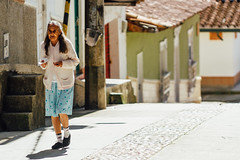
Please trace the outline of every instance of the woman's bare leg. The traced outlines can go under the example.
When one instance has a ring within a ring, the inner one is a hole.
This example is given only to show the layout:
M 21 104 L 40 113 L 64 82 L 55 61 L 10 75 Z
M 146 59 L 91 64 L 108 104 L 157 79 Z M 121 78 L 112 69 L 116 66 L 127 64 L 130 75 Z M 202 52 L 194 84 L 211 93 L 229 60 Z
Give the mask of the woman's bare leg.
M 52 124 L 54 128 L 54 130 L 56 134 L 56 135 L 61 134 L 61 125 L 59 117 L 51 117 L 52 121 Z
M 64 132 L 63 147 L 65 147 L 69 145 L 70 144 L 70 140 L 71 136 L 69 130 L 69 119 L 67 114 L 58 114 L 60 115 L 60 119 L 63 127 Z
M 55 143 L 52 147 L 52 149 L 58 149 L 63 147 L 63 142 L 62 138 L 61 127 L 60 118 L 58 117 L 51 117 L 53 126 L 54 128 L 54 130 L 56 134 L 57 139 L 57 143 Z
M 67 114 L 59 114 L 60 116 L 60 120 L 63 127 L 64 128 L 68 128 L 69 126 L 69 119 Z

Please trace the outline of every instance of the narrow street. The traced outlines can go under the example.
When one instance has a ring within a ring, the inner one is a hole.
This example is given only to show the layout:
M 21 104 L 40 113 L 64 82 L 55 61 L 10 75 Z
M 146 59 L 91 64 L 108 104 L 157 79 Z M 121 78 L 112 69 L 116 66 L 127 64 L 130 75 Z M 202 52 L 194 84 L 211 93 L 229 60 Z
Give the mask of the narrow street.
M 240 101 L 240 94 L 207 94 L 202 96 L 203 100 L 203 101 L 214 102 L 219 101 L 217 102 L 233 103 L 239 103 Z
M 0 61 L 0 160 L 27 160 L 31 159 L 46 160 L 179 160 L 240 160 L 240 67 L 239 63 L 240 55 L 240 0 L 194 0 L 190 1 L 176 0 L 70 0 L 1 0 L 0 5 L 2 15 L 0 23 L 0 30 L 2 37 L 0 41 L 2 54 Z M 44 115 L 52 115 L 54 129 L 49 118 Z M 52 146 L 61 149 L 53 151 Z M 61 123 L 63 128 L 63 133 L 60 127 Z M 69 121 L 67 115 L 71 115 Z M 58 140 L 56 144 L 56 135 Z
M 202 101 L 207 102 L 217 102 L 234 103 L 239 103 L 240 101 L 240 83 L 237 83 L 233 88 L 222 90 L 224 91 L 210 91 L 212 90 L 204 91 L 202 94 Z
M 104 160 L 108 159 L 129 160 L 137 159 L 172 160 L 228 160 L 233 160 L 240 159 L 240 153 L 238 148 L 240 137 L 240 127 L 239 123 L 240 105 L 235 103 L 204 102 L 200 104 L 161 104 L 157 103 L 145 104 L 134 104 L 116 105 L 109 107 L 105 110 L 94 111 L 76 110 L 70 120 L 70 131 L 72 135 L 72 141 L 70 147 L 62 150 L 51 150 L 51 146 L 55 141 L 55 136 L 52 127 L 44 127 L 37 130 L 25 132 L 0 132 L 0 147 L 1 159 L 7 160 L 16 159 L 82 159 L 86 160 L 99 159 Z M 50 119 L 46 118 L 46 125 L 50 126 Z

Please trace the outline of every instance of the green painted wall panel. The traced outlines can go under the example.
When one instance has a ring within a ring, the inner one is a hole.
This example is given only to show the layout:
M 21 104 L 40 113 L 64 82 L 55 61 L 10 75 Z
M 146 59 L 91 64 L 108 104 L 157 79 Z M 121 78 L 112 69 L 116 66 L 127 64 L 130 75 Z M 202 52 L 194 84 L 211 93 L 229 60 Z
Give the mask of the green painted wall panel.
M 170 78 L 173 79 L 174 77 L 174 30 L 172 29 L 169 30 L 172 32 L 169 32 L 168 45 L 168 71 L 171 72 Z
M 160 71 L 159 69 L 160 63 L 159 65 L 160 42 L 166 38 L 168 42 L 168 69 L 171 74 L 171 79 L 173 79 L 174 67 L 174 32 L 173 28 L 169 28 L 169 29 L 156 33 L 127 32 L 127 75 L 133 77 L 137 77 L 137 54 L 143 51 L 143 65 L 144 79 L 159 79 L 159 75 Z M 180 34 L 180 75 L 181 79 L 188 79 L 188 36 L 187 32 L 193 25 L 194 41 L 194 60 L 199 63 L 199 38 L 196 33 L 196 26 L 199 21 L 199 15 L 195 15 L 183 23 Z
M 199 15 L 197 14 L 184 22 L 182 25 L 180 35 L 180 68 L 181 66 L 180 73 L 180 78 L 183 79 L 187 79 L 188 77 L 188 59 L 189 55 L 188 46 L 188 31 L 192 26 L 193 28 L 193 48 L 194 54 L 193 58 L 198 64 L 199 65 L 199 36 L 197 36 L 197 24 L 199 21 Z M 198 73 L 199 71 L 199 67 L 198 68 Z
M 137 77 L 137 54 L 141 52 L 143 52 L 143 57 L 144 61 L 143 64 L 144 78 L 147 79 L 159 79 L 159 72 L 160 74 L 159 66 L 160 66 L 159 62 L 160 42 L 166 38 L 168 39 L 168 59 L 171 60 L 173 59 L 173 31 L 172 29 L 168 29 L 166 30 L 161 32 L 155 33 L 150 33 L 128 32 L 127 35 L 127 70 L 128 76 Z M 173 70 L 173 66 L 168 63 L 168 68 L 169 70 Z

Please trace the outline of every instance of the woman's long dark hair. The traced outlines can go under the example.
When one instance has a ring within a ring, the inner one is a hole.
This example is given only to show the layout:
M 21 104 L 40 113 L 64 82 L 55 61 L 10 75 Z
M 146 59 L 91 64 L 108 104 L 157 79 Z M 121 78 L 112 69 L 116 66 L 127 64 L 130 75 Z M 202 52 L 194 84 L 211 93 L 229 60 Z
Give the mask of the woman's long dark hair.
M 63 53 L 67 53 L 68 51 L 67 44 L 66 46 L 64 31 L 63 33 L 62 27 L 60 23 L 56 21 L 50 21 L 48 24 L 48 28 L 49 26 L 49 25 L 53 25 L 58 26 L 59 29 L 61 33 L 58 38 L 59 42 L 59 52 L 65 54 Z M 45 46 L 44 45 L 46 55 L 48 56 L 48 49 L 50 44 L 50 40 L 48 36 L 48 29 L 46 35 L 44 42 Z

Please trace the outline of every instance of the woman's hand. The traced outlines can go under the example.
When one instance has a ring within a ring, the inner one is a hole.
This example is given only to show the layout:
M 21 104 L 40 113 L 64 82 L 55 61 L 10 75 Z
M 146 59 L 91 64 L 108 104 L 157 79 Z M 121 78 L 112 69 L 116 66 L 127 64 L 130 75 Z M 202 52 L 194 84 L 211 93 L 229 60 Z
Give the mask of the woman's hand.
M 54 62 L 53 64 L 57 67 L 62 67 L 62 61 L 58 61 L 60 62 Z
M 43 63 L 40 65 L 44 68 L 46 68 L 47 64 L 47 62 Z

